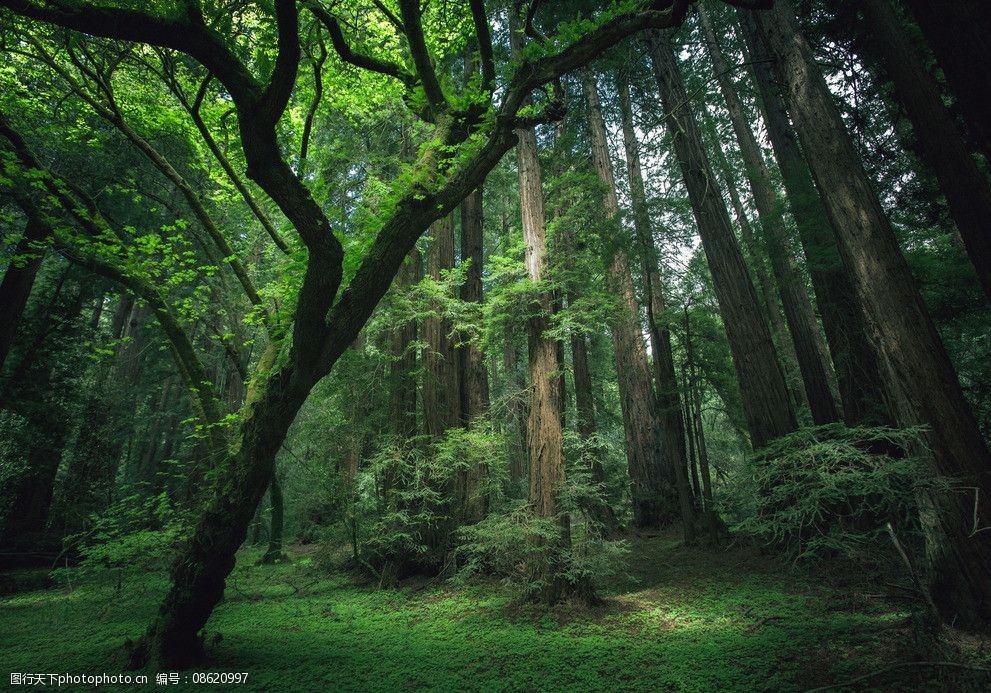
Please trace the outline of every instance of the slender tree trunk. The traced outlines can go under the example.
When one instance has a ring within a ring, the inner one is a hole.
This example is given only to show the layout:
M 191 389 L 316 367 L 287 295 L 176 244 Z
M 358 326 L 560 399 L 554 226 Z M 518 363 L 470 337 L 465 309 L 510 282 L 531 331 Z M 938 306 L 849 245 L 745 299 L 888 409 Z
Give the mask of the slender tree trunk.
M 726 185 L 729 198 L 740 228 L 740 235 L 743 245 L 741 249 L 750 257 L 750 265 L 757 280 L 755 289 L 759 290 L 774 343 L 781 357 L 782 365 L 796 410 L 806 406 L 807 401 L 798 368 L 798 360 L 795 346 L 786 324 L 775 283 L 768 271 L 765 255 L 755 235 L 742 202 L 734 173 L 723 151 L 721 145 L 717 140 L 710 149 Z M 707 114 L 703 112 L 702 118 L 707 120 Z
M 862 43 L 870 54 L 876 56 L 884 73 L 892 81 L 895 97 L 911 120 L 919 154 L 922 160 L 935 175 L 985 293 L 991 298 L 991 233 L 988 226 L 991 221 L 991 187 L 985 174 L 981 172 L 963 136 L 943 102 L 939 87 L 926 69 L 924 58 L 909 37 L 902 19 L 888 0 L 865 0 L 858 5 L 867 22 Z M 986 103 L 982 126 L 988 119 Z M 987 59 L 987 46 L 985 42 L 982 55 Z
M 482 190 L 481 187 L 464 199 L 461 208 L 461 260 L 469 262 L 464 284 L 461 288 L 461 299 L 466 302 L 482 304 L 483 234 L 483 226 Z M 473 342 L 463 347 L 461 401 L 461 411 L 462 419 L 466 424 L 476 417 L 487 412 L 489 405 L 489 388 L 483 353 L 477 344 Z
M 898 426 L 928 425 L 926 437 L 936 471 L 974 489 L 972 493 L 963 489 L 932 498 L 935 511 L 925 518 L 932 594 L 943 616 L 963 627 L 978 627 L 991 622 L 991 533 L 976 531 L 991 519 L 991 456 L 895 236 L 809 48 L 800 33 L 790 3 L 778 0 L 773 9 L 755 14 L 760 34 L 776 59 L 796 129 L 839 241 L 841 255 L 855 282 L 856 291 L 873 330 L 872 338 L 882 359 L 886 400 Z
M 469 263 L 461 293 L 461 300 L 470 303 L 482 304 L 483 232 L 483 191 L 481 187 L 466 197 L 461 206 L 461 260 Z M 458 357 L 461 402 L 460 407 L 461 423 L 468 428 L 475 418 L 486 416 L 489 406 L 489 388 L 483 352 L 474 340 L 460 348 Z M 481 463 L 475 468 L 467 471 L 461 481 L 462 488 L 458 494 L 463 500 L 461 513 L 463 521 L 471 523 L 479 521 L 487 514 L 488 498 L 478 493 L 477 488 L 488 472 Z
M 957 100 L 957 105 L 972 137 L 990 165 L 991 163 L 991 122 L 987 114 L 987 98 L 991 91 L 991 72 L 980 66 L 986 66 L 988 37 L 991 33 L 991 20 L 985 0 L 951 0 L 943 3 L 930 0 L 906 0 L 905 3 L 911 11 L 945 76 L 947 83 Z
M 839 421 L 839 414 L 831 390 L 827 356 L 819 349 L 822 342 L 814 309 L 802 278 L 796 265 L 781 209 L 765 160 L 752 130 L 744 107 L 729 77 L 729 67 L 722 53 L 713 27 L 704 6 L 699 5 L 702 26 L 706 36 L 708 51 L 741 153 L 753 197 L 761 222 L 765 244 L 777 282 L 789 330 L 794 345 L 807 399 L 814 423 L 821 425 Z
M 417 322 L 411 319 L 397 326 L 392 335 L 390 375 L 391 419 L 395 426 L 395 433 L 405 440 L 414 437 L 417 431 L 415 370 L 416 366 L 416 352 L 413 347 L 417 337 Z M 394 281 L 394 287 L 400 290 L 405 290 L 419 282 L 421 270 L 421 257 L 418 250 L 414 249 L 407 258 Z
M 697 454 L 697 469 L 693 462 L 691 472 L 697 498 L 701 508 L 707 534 L 707 541 L 717 542 L 722 523 L 714 509 L 708 457 L 702 415 L 701 378 L 694 352 L 694 347 L 688 314 L 686 309 L 685 320 L 685 348 L 687 365 L 685 398 Z
M 686 436 L 688 444 L 688 456 L 687 463 L 693 495 L 693 506 L 701 507 L 701 493 L 696 463 L 697 457 L 697 438 L 690 395 L 691 380 L 689 374 L 688 362 L 682 364 L 682 379 L 684 396 L 682 400 L 683 417 L 686 424 Z
M 789 207 L 797 226 L 816 296 L 837 379 L 845 420 L 848 425 L 881 424 L 888 420 L 881 398 L 881 378 L 877 356 L 868 339 L 863 313 L 857 301 L 852 281 L 841 259 L 835 235 L 790 121 L 766 46 L 760 41 L 752 12 L 740 10 L 738 16 L 749 50 L 750 60 L 763 107 L 763 117 L 787 193 Z
M 171 418 L 169 411 L 174 404 L 173 389 L 176 378 L 172 376 L 167 378 L 163 381 L 157 404 L 152 414 L 154 418 L 150 424 L 146 442 L 140 458 L 136 472 L 136 479 L 142 493 L 150 497 L 156 495 L 160 487 L 158 476 L 160 458 L 159 453 L 162 443 L 163 435 L 167 434 L 168 424 Z
M 625 435 L 625 444 L 631 485 L 635 525 L 640 528 L 657 527 L 667 524 L 677 516 L 674 470 L 666 465 L 662 453 L 659 427 L 655 411 L 655 401 L 645 347 L 640 326 L 640 315 L 631 275 L 629 258 L 623 243 L 616 187 L 595 77 L 589 68 L 583 68 L 581 75 L 589 110 L 589 122 L 592 138 L 592 158 L 594 167 L 605 188 L 604 210 L 609 223 L 615 226 L 613 244 L 607 272 L 608 288 L 620 301 L 612 320 L 612 330 L 616 368 Z
M 46 227 L 29 218 L 25 225 L 24 234 L 14 248 L 15 261 L 9 264 L 0 283 L 0 314 L 3 318 L 0 322 L 0 368 L 2 368 L 12 345 L 36 277 L 42 263 L 45 252 L 43 245 L 47 237 Z
M 648 45 L 669 128 L 695 214 L 728 338 L 738 378 L 752 445 L 758 449 L 774 438 L 794 431 L 797 426 L 783 372 L 766 325 L 762 318 L 757 298 L 715 181 L 678 67 L 668 34 L 650 31 Z
M 727 188 L 727 193 L 740 229 L 740 235 L 744 249 L 750 257 L 754 275 L 757 280 L 757 288 L 763 302 L 771 331 L 778 348 L 787 354 L 791 361 L 797 363 L 794 345 L 788 332 L 775 285 L 768 271 L 764 257 L 741 199 L 736 179 L 719 142 L 715 142 L 711 150 L 723 180 Z
M 695 541 L 695 516 L 687 474 L 687 462 L 685 452 L 685 432 L 683 423 L 670 334 L 665 323 L 666 304 L 659 269 L 659 259 L 655 248 L 639 152 L 639 144 L 636 137 L 628 76 L 625 71 L 621 71 L 619 82 L 619 99 L 624 146 L 633 212 L 634 229 L 640 249 L 642 275 L 646 284 L 646 305 L 656 388 L 656 408 L 664 443 L 665 467 L 673 473 L 683 527 L 684 541 L 689 545 Z
M 698 467 L 701 480 L 701 497 L 705 521 L 710 542 L 718 540 L 721 522 L 715 512 L 709 462 L 702 413 L 702 386 L 701 379 L 697 372 L 693 378 L 693 386 L 692 393 L 694 400 L 694 411 L 699 451 Z
M 460 424 L 460 399 L 456 353 L 451 335 L 452 327 L 449 321 L 438 313 L 424 320 L 423 329 L 426 348 L 423 356 L 424 366 L 423 402 L 426 431 L 431 436 L 440 437 L 450 428 Z M 442 271 L 454 268 L 454 242 L 452 217 L 448 215 L 431 225 L 431 240 L 427 253 L 426 273 L 434 279 L 440 281 Z
M 284 518 L 284 501 L 281 483 L 274 471 L 269 488 L 270 506 L 271 511 L 269 541 L 268 547 L 260 562 L 267 564 L 284 561 L 286 556 L 283 550 Z

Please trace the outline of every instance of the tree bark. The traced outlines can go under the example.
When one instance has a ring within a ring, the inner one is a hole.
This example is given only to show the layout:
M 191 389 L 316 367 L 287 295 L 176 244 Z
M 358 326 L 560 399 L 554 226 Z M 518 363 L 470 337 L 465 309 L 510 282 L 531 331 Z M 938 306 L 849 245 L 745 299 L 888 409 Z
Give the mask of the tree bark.
M 614 225 L 607 276 L 608 288 L 620 301 L 611 321 L 615 361 L 618 380 L 635 524 L 638 528 L 653 528 L 669 524 L 677 515 L 674 470 L 665 464 L 650 375 L 640 324 L 640 314 L 631 275 L 629 258 L 622 235 L 620 212 L 604 122 L 595 77 L 589 68 L 584 68 L 581 73 L 584 92 L 588 103 L 593 165 L 605 188 L 604 209 L 608 224 Z
M 753 13 L 740 9 L 738 16 L 747 44 L 756 82 L 763 108 L 762 114 L 786 190 L 789 207 L 797 226 L 816 296 L 837 379 L 845 422 L 849 425 L 879 425 L 889 421 L 881 397 L 881 378 L 877 356 L 868 339 L 864 315 L 857 301 L 851 277 L 842 263 L 835 234 L 800 147 L 771 64 L 771 57 L 758 35 Z
M 778 0 L 772 10 L 754 14 L 760 33 L 775 58 L 797 131 L 837 237 L 844 263 L 849 269 L 872 330 L 872 339 L 882 359 L 885 397 L 896 423 L 901 426 L 927 425 L 925 436 L 936 472 L 954 478 L 974 493 L 961 489 L 932 498 L 936 511 L 927 517 L 926 533 L 932 595 L 943 616 L 963 627 L 979 627 L 991 622 L 991 533 L 976 531 L 991 519 L 991 455 L 962 392 L 951 363 L 894 234 L 808 46 L 799 31 L 791 4 Z
M 987 38 L 991 33 L 991 20 L 985 0 L 954 0 L 947 2 L 934 2 L 930 0 L 906 0 L 906 4 L 922 31 L 923 35 L 933 52 L 950 88 L 957 100 L 957 105 L 971 135 L 987 162 L 991 165 L 991 125 L 987 113 L 987 98 L 991 90 L 991 72 L 978 66 L 987 65 Z
M 895 97 L 911 121 L 919 155 L 928 168 L 934 173 L 984 291 L 991 299 L 991 234 L 987 225 L 991 222 L 991 187 L 985 174 L 981 172 L 963 136 L 943 102 L 939 87 L 926 69 L 924 58 L 912 42 L 901 18 L 888 0 L 864 0 L 859 6 L 867 23 L 861 44 L 878 59 L 883 72 L 892 82 Z M 981 124 L 984 128 L 988 119 L 986 102 Z M 987 58 L 986 43 L 982 55 Z
M 558 348 L 557 342 L 546 335 L 554 309 L 554 296 L 544 288 L 533 299 L 532 314 L 527 323 L 529 363 L 530 402 L 526 436 L 529 460 L 529 479 L 528 500 L 533 513 L 541 518 L 558 518 L 562 526 L 562 541 L 567 541 L 569 520 L 566 515 L 560 515 L 557 499 L 559 488 L 565 477 L 560 386 Z M 547 253 L 544 200 L 535 131 L 531 128 L 517 130 L 517 155 L 521 213 L 525 248 L 524 256 L 528 279 L 538 285 L 546 277 Z M 565 586 L 558 572 L 560 567 L 553 559 L 535 568 L 543 574 L 546 586 L 542 599 L 547 602 L 555 602 L 562 596 Z M 521 48 L 519 33 L 514 31 L 513 48 L 516 55 Z
M 687 473 L 687 462 L 685 448 L 685 430 L 682 416 L 670 334 L 665 322 L 666 304 L 659 268 L 659 258 L 655 247 L 634 123 L 628 73 L 621 71 L 618 85 L 622 129 L 633 214 L 633 224 L 640 250 L 642 276 L 646 284 L 646 300 L 648 325 L 651 342 L 656 392 L 656 410 L 661 428 L 666 469 L 673 471 L 685 542 L 691 545 L 696 539 L 695 516 Z
M 795 349 L 808 404 L 815 424 L 822 425 L 839 421 L 839 414 L 830 386 L 830 378 L 826 355 L 819 349 L 822 342 L 814 309 L 802 278 L 796 265 L 776 192 L 765 160 L 752 130 L 744 107 L 729 77 L 729 67 L 719 46 L 715 31 L 704 8 L 701 4 L 699 8 L 702 27 L 706 36 L 708 51 L 741 153 L 754 202 L 759 214 L 765 245 L 778 286 L 786 319 Z
M 417 432 L 416 392 L 417 388 L 415 375 L 416 361 L 416 351 L 413 347 L 417 337 L 417 325 L 415 320 L 411 319 L 397 326 L 392 335 L 390 378 L 391 419 L 395 427 L 396 434 L 405 440 L 415 436 Z M 400 270 L 393 283 L 394 287 L 399 290 L 405 290 L 419 281 L 421 270 L 421 257 L 419 251 L 414 248 Z
M 754 276 L 757 280 L 756 288 L 763 303 L 773 342 L 776 346 L 796 410 L 806 405 L 805 392 L 798 369 L 798 361 L 795 346 L 785 320 L 776 285 L 768 271 L 765 255 L 755 235 L 740 196 L 735 175 L 723 151 L 721 143 L 716 141 L 709 150 L 713 155 L 727 189 L 729 200 L 740 229 L 741 250 L 749 257 Z M 707 114 L 702 112 L 703 123 L 708 120 Z M 714 125 L 710 122 L 711 130 L 715 132 Z
M 759 448 L 775 438 L 796 430 L 797 424 L 782 369 L 767 327 L 762 318 L 757 298 L 715 181 L 693 112 L 688 107 L 689 101 L 668 34 L 649 32 L 648 46 L 668 125 L 692 204 L 728 338 L 739 383 L 752 446 Z
M 284 520 L 284 501 L 281 483 L 274 470 L 269 488 L 270 506 L 271 511 L 269 541 L 267 549 L 261 560 L 262 564 L 277 563 L 285 560 L 286 556 L 283 550 Z
M 1 370 L 13 343 L 38 272 L 41 267 L 45 252 L 43 245 L 47 237 L 47 230 L 43 224 L 29 218 L 25 225 L 24 234 L 15 246 L 13 255 L 16 261 L 9 264 L 0 283 L 0 313 L 4 316 L 0 323 L 0 368 Z
M 424 369 L 423 400 L 424 416 L 427 434 L 436 437 L 442 436 L 449 428 L 459 425 L 461 416 L 459 411 L 460 399 L 456 353 L 451 335 L 452 329 L 451 322 L 440 314 L 442 307 L 437 306 L 437 313 L 424 320 L 423 330 L 426 347 L 423 355 Z M 426 274 L 435 280 L 440 280 L 442 271 L 454 268 L 454 249 L 453 218 L 448 215 L 434 223 L 430 228 L 431 240 L 427 253 Z
M 484 259 L 483 250 L 483 188 L 479 187 L 464 199 L 461 206 L 461 259 L 469 263 L 464 282 L 461 288 L 461 298 L 464 302 L 481 304 L 483 299 L 482 272 Z M 459 349 L 458 353 L 461 423 L 468 428 L 476 418 L 485 416 L 489 407 L 489 387 L 483 352 L 476 340 L 471 340 Z M 461 513 L 463 521 L 471 523 L 479 521 L 487 514 L 488 497 L 478 494 L 477 488 L 487 473 L 485 466 L 480 464 L 475 468 L 467 471 L 461 483 L 463 487 L 459 494 L 463 499 Z
M 202 643 L 199 633 L 222 596 L 226 579 L 234 565 L 236 552 L 243 542 L 256 507 L 271 482 L 275 458 L 290 424 L 310 389 L 296 377 L 291 367 L 285 367 L 270 378 L 255 395 L 250 394 L 241 436 L 224 467 L 226 481 L 208 501 L 188 543 L 173 565 L 171 586 L 148 633 L 131 651 L 132 662 L 139 666 L 161 662 L 181 668 L 202 658 Z
M 466 197 L 461 206 L 461 256 L 463 262 L 469 262 L 464 283 L 461 288 L 461 299 L 466 302 L 482 304 L 483 239 L 483 192 L 481 186 Z M 483 354 L 477 343 L 471 342 L 462 348 L 462 363 L 461 410 L 462 419 L 467 425 L 474 418 L 487 412 L 489 404 L 489 392 L 488 381 Z

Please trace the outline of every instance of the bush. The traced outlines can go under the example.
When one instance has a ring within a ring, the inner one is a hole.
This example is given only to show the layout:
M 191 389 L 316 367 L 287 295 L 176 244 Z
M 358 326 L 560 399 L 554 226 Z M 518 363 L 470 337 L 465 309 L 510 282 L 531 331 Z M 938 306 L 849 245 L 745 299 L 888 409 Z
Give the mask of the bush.
M 603 488 L 591 482 L 588 473 L 573 473 L 558 490 L 558 501 L 562 512 L 554 518 L 535 517 L 525 501 L 517 501 L 498 511 L 492 512 L 479 523 L 461 528 L 458 533 L 460 543 L 457 552 L 461 567 L 456 579 L 463 582 L 479 575 L 491 575 L 500 577 L 526 600 L 545 593 L 551 581 L 560 581 L 582 594 L 589 595 L 606 580 L 620 571 L 627 548 L 626 542 L 606 539 L 606 528 L 595 519 L 602 516 Z M 538 568 L 547 565 L 556 567 L 550 574 Z M 570 537 L 570 542 L 562 541 L 565 529 Z
M 920 449 L 920 429 L 848 428 L 839 423 L 802 430 L 776 440 L 749 458 L 747 478 L 724 503 L 723 515 L 737 520 L 731 528 L 750 534 L 765 543 L 783 547 L 796 558 L 839 552 L 848 556 L 883 533 L 887 522 L 911 533 L 918 528 L 917 495 L 923 492 L 946 488 L 947 481 L 934 476 L 923 460 L 908 455 L 905 451 Z
M 376 447 L 377 451 L 366 463 L 354 481 L 342 528 L 352 546 L 353 558 L 389 581 L 415 573 L 436 574 L 443 571 L 450 557 L 459 515 L 465 505 L 483 498 L 497 502 L 502 492 L 502 471 L 508 467 L 506 435 L 479 424 L 473 429 L 453 428 L 437 441 L 424 437 L 412 439 L 383 438 Z M 455 490 L 466 475 L 477 475 L 472 498 L 459 498 Z
M 66 538 L 66 552 L 77 552 L 80 560 L 71 574 L 75 577 L 94 577 L 109 572 L 116 573 L 119 582 L 125 575 L 166 571 L 180 543 L 188 534 L 189 527 L 184 513 L 174 506 L 166 492 L 151 497 L 132 495 L 121 499 L 99 514 L 92 516 L 91 528 L 84 533 Z M 56 572 L 68 577 L 64 569 Z

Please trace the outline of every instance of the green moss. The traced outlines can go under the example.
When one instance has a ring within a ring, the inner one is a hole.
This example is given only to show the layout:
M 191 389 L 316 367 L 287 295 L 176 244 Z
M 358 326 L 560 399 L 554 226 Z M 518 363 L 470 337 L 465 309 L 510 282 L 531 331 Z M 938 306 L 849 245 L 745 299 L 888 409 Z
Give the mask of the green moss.
M 657 570 L 640 570 L 639 582 L 617 583 L 602 605 L 587 609 L 573 604 L 550 609 L 515 605 L 496 583 L 457 589 L 442 584 L 387 590 L 352 585 L 345 575 L 326 575 L 300 554 L 289 564 L 255 566 L 258 550 L 243 553 L 223 601 L 210 621 L 207 639 L 212 659 L 208 671 L 249 671 L 249 684 L 236 690 L 332 690 L 336 691 L 455 690 L 556 690 L 789 691 L 846 678 L 882 665 L 894 629 L 886 629 L 902 615 L 866 601 L 855 609 L 838 609 L 834 593 L 772 564 L 734 568 L 733 555 L 721 557 L 683 550 L 664 540 L 653 540 L 635 548 L 635 556 L 654 550 Z M 0 599 L 0 644 L 5 667 L 9 671 L 91 673 L 118 671 L 123 660 L 107 661 L 126 639 L 143 632 L 166 585 L 163 576 L 126 581 L 118 592 L 112 582 L 18 594 Z

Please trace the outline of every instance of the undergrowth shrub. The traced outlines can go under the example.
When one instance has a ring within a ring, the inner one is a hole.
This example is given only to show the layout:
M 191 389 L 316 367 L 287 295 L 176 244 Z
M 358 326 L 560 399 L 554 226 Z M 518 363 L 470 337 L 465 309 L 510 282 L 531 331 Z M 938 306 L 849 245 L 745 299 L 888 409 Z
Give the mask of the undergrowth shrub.
M 742 480 L 723 495 L 722 512 L 734 530 L 746 533 L 765 543 L 785 549 L 796 559 L 840 553 L 851 556 L 880 537 L 889 522 L 906 536 L 918 536 L 918 495 L 948 489 L 948 480 L 935 476 L 923 460 L 907 452 L 920 449 L 920 428 L 848 428 L 840 423 L 803 429 L 776 440 L 750 457 Z
M 101 513 L 92 516 L 90 528 L 85 532 L 65 538 L 66 554 L 74 553 L 79 557 L 75 567 L 54 570 L 55 578 L 72 579 L 102 578 L 109 574 L 115 576 L 119 585 L 125 576 L 166 571 L 180 543 L 189 534 L 188 513 L 177 507 L 164 491 L 151 497 L 135 494 L 120 499 Z
M 606 502 L 603 488 L 592 481 L 588 472 L 573 472 L 556 492 L 561 513 L 552 519 L 534 516 L 525 500 L 517 500 L 494 510 L 484 519 L 476 524 L 463 527 L 458 532 L 460 542 L 457 550 L 460 568 L 456 576 L 456 582 L 465 582 L 480 575 L 499 576 L 524 599 L 534 598 L 544 593 L 550 580 L 562 581 L 579 592 L 590 593 L 621 571 L 628 548 L 626 542 L 607 538 L 607 528 L 600 523 L 602 505 Z M 534 568 L 547 565 L 556 566 L 551 575 Z M 563 541 L 565 531 L 570 537 L 570 542 Z
M 354 561 L 387 583 L 414 573 L 435 574 L 445 572 L 450 565 L 457 527 L 466 506 L 482 497 L 498 503 L 502 493 L 504 471 L 508 466 L 507 436 L 480 423 L 472 429 L 454 428 L 438 439 L 423 437 L 408 439 L 382 437 L 354 480 L 337 538 L 350 544 Z M 470 474 L 476 477 L 472 497 L 465 498 L 456 492 Z

